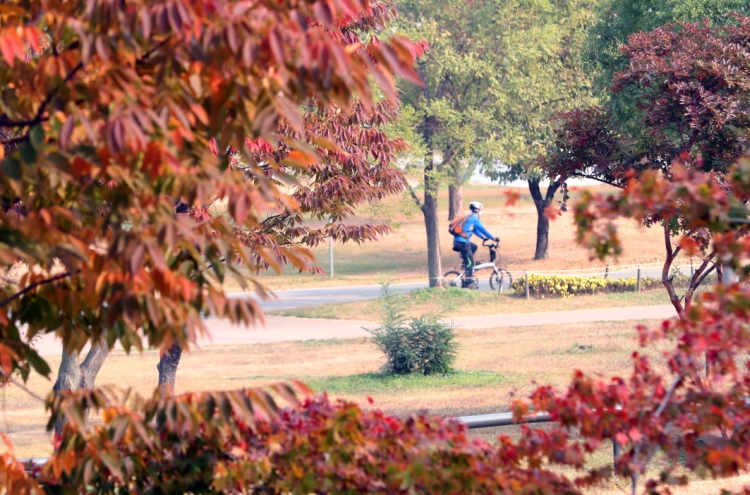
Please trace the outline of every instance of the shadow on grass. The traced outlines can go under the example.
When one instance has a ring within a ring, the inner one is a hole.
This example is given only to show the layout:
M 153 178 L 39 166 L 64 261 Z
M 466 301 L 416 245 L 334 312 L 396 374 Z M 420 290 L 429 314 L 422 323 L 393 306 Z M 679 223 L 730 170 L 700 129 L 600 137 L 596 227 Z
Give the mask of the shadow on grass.
M 345 376 L 335 376 L 303 380 L 317 392 L 326 391 L 330 393 L 366 393 L 390 391 L 430 389 L 447 387 L 470 388 L 503 384 L 505 380 L 504 376 L 496 372 L 481 370 L 475 371 L 457 371 L 452 373 L 426 376 L 417 374 L 405 375 L 394 375 L 383 373 L 368 373 Z
M 463 370 L 450 373 L 425 376 L 416 374 L 408 375 L 395 375 L 384 373 L 367 373 L 343 376 L 314 377 L 308 376 L 273 376 L 257 375 L 227 378 L 231 380 L 267 380 L 271 383 L 287 380 L 294 378 L 306 384 L 316 392 L 341 393 L 356 395 L 382 392 L 412 390 L 421 390 L 441 388 L 472 388 L 499 385 L 507 381 L 506 377 L 496 372 L 483 370 Z

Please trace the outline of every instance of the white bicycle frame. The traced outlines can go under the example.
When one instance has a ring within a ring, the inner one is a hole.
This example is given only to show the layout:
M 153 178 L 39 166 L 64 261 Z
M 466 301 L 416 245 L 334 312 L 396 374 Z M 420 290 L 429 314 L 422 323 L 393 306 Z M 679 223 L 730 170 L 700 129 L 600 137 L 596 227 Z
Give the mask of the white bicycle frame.
M 475 275 L 479 271 L 485 269 L 492 268 L 495 275 L 500 276 L 500 272 L 497 268 L 496 264 L 492 262 L 483 263 L 475 266 L 473 270 Z M 451 283 L 465 276 L 466 274 L 466 270 L 463 270 L 458 276 L 451 280 L 446 280 L 446 282 Z

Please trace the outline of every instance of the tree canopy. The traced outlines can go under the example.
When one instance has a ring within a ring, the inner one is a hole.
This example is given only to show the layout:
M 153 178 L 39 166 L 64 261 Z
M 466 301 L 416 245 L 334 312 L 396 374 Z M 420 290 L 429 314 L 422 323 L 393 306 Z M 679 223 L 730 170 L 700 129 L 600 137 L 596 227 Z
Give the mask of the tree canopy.
M 251 303 L 231 303 L 201 272 L 236 254 L 256 268 L 294 253 L 281 241 L 276 252 L 237 235 L 278 215 L 292 229 L 301 204 L 313 210 L 328 201 L 328 214 L 345 216 L 351 205 L 336 202 L 337 191 L 360 191 L 366 198 L 380 179 L 398 188 L 398 179 L 380 156 L 401 145 L 369 129 L 393 109 L 373 103 L 367 77 L 379 78 L 387 95 L 393 74 L 415 77 L 409 69 L 416 48 L 404 40 L 347 44 L 389 10 L 387 6 L 343 0 L 279 3 L 45 1 L 38 5 L 0 4 L 0 102 L 5 156 L 1 164 L 0 261 L 9 264 L 21 259 L 32 268 L 16 285 L 6 286 L 0 323 L 0 365 L 5 375 L 27 363 L 44 373 L 44 364 L 21 337 L 22 322 L 29 332 L 57 332 L 71 348 L 101 336 L 135 346 L 144 334 L 156 343 L 187 342 L 207 310 L 238 320 L 253 318 Z M 0 454 L 0 486 L 10 494 L 134 491 L 212 493 L 508 493 L 512 492 L 580 494 L 616 477 L 630 481 L 630 492 L 663 493 L 688 481 L 685 471 L 716 477 L 740 474 L 750 460 L 750 371 L 744 365 L 750 341 L 749 241 L 744 235 L 750 197 L 750 156 L 729 161 L 744 136 L 735 102 L 745 102 L 747 86 L 729 76 L 747 69 L 750 20 L 739 15 L 733 27 L 684 26 L 631 37 L 631 68 L 617 79 L 644 94 L 642 111 L 657 153 L 645 156 L 644 169 L 614 176 L 623 187 L 615 194 L 587 194 L 575 209 L 580 241 L 600 257 L 618 251 L 617 218 L 661 219 L 667 242 L 675 221 L 681 232 L 680 249 L 700 249 L 700 231 L 710 231 L 714 258 L 736 269 L 742 279 L 707 290 L 681 318 L 638 329 L 639 346 L 629 377 L 602 378 L 576 371 L 565 391 L 542 385 L 511 407 L 518 420 L 547 411 L 556 423 L 548 428 L 523 427 L 514 438 L 504 435 L 494 444 L 470 437 L 464 425 L 423 415 L 399 418 L 318 397 L 298 382 L 257 389 L 147 398 L 108 389 L 85 390 L 49 397 L 50 427 L 62 416 L 68 419 L 48 464 L 26 470 L 8 451 Z M 631 149 L 605 113 L 595 108 L 571 114 L 564 121 L 579 122 L 584 133 L 558 133 L 559 138 L 590 152 L 591 161 L 561 160 L 573 170 L 615 166 L 609 152 Z M 612 440 L 623 449 L 614 466 L 598 466 L 594 456 Z M 289 193 L 283 189 L 298 169 L 314 179 Z M 230 215 L 206 214 L 206 206 L 225 200 Z M 717 53 L 722 46 L 732 58 L 712 63 L 698 55 Z M 360 148 L 370 166 L 346 154 Z M 87 423 L 86 411 L 99 412 L 102 422 Z M 663 39 L 670 52 L 653 49 L 654 41 Z M 330 143 L 352 140 L 343 153 Z M 57 259 L 63 272 L 51 272 Z
M 586 28 L 593 20 L 594 1 L 566 0 L 527 2 L 405 0 L 399 3 L 401 32 L 412 39 L 425 39 L 430 48 L 417 62 L 417 70 L 424 82 L 423 86 L 405 84 L 403 102 L 413 111 L 414 126 L 421 131 L 422 143 L 428 150 L 437 149 L 443 151 L 445 165 L 455 157 L 472 165 L 478 161 L 491 168 L 496 160 L 510 165 L 525 163 L 538 154 L 550 128 L 546 118 L 556 110 L 570 108 L 590 93 L 590 83 L 580 72 L 580 54 Z
M 540 163 L 550 174 L 563 180 L 576 176 L 590 177 L 621 188 L 633 188 L 631 178 L 639 177 L 647 171 L 658 171 L 668 180 L 673 176 L 678 182 L 685 179 L 674 170 L 675 162 L 703 173 L 720 188 L 730 167 L 745 151 L 750 143 L 750 120 L 745 109 L 750 95 L 750 57 L 750 17 L 732 13 L 732 21 L 713 26 L 704 22 L 666 25 L 647 33 L 633 34 L 621 50 L 629 62 L 628 68 L 616 74 L 611 84 L 612 94 L 628 93 L 632 98 L 622 100 L 634 102 L 629 114 L 638 120 L 622 121 L 603 107 L 591 107 L 558 115 L 557 137 Z M 663 280 L 677 313 L 684 317 L 696 287 L 713 268 L 717 253 L 712 243 L 713 230 L 707 227 L 691 228 L 681 214 L 666 214 L 656 209 L 650 215 L 639 217 L 648 225 L 660 225 L 664 229 L 666 254 Z M 703 263 L 693 276 L 690 290 L 683 300 L 677 297 L 669 278 L 669 268 L 683 246 L 672 246 L 671 235 L 687 234 L 692 241 L 691 250 L 703 252 Z M 610 247 L 588 237 L 601 253 L 609 252 Z M 654 175 L 643 175 L 644 182 Z M 736 235 L 745 235 L 740 229 Z
M 590 70 L 598 75 L 597 80 L 598 89 L 602 96 L 606 96 L 606 88 L 615 72 L 624 69 L 627 64 L 627 60 L 620 51 L 620 46 L 626 43 L 629 36 L 639 32 L 648 32 L 660 26 L 680 22 L 695 22 L 708 20 L 715 25 L 728 21 L 726 14 L 731 12 L 750 13 L 747 3 L 743 0 L 663 0 L 656 2 L 649 0 L 635 0 L 624 2 L 613 0 L 605 0 L 600 6 L 596 22 L 590 31 L 586 52 Z
M 55 332 L 71 353 L 104 338 L 109 348 L 118 340 L 127 350 L 149 345 L 167 348 L 174 343 L 184 348 L 204 329 L 200 318 L 208 314 L 248 323 L 260 315 L 253 299 L 229 299 L 207 273 L 211 269 L 220 282 L 226 271 L 238 273 L 228 259 L 258 268 L 290 261 L 302 270 L 311 268 L 309 251 L 323 235 L 362 241 L 383 232 L 383 227 L 334 225 L 315 230 L 300 225 L 301 216 L 312 213 L 337 220 L 349 214 L 353 205 L 401 189 L 404 180 L 388 166 L 393 152 L 405 146 L 374 129 L 397 114 L 394 74 L 419 81 L 412 68 L 415 46 L 401 38 L 359 40 L 360 33 L 375 33 L 395 14 L 390 3 L 337 0 L 302 1 L 292 6 L 275 2 L 149 1 L 97 2 L 43 0 L 0 4 L 0 127 L 3 131 L 0 182 L 0 263 L 8 266 L 21 260 L 30 270 L 15 283 L 4 285 L 0 316 L 0 360 L 5 377 L 19 369 L 25 378 L 32 368 L 46 376 L 50 369 L 29 344 L 36 334 Z M 390 101 L 375 104 L 373 78 Z M 210 207 L 225 204 L 229 214 L 211 214 Z

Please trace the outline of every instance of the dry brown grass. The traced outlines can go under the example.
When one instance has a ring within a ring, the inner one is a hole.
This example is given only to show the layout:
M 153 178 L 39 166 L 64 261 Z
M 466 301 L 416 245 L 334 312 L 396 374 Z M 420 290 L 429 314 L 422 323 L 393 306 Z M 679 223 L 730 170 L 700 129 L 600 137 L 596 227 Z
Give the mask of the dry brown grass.
M 330 395 L 366 404 L 367 396 L 373 397 L 376 406 L 396 415 L 407 415 L 423 408 L 431 413 L 449 416 L 479 414 L 502 411 L 514 397 L 527 395 L 534 387 L 533 380 L 562 389 L 569 381 L 574 369 L 603 376 L 627 375 L 631 368 L 630 354 L 635 347 L 635 322 L 602 322 L 595 323 L 515 328 L 504 328 L 457 332 L 461 348 L 457 367 L 463 371 L 484 371 L 496 374 L 500 379 L 491 386 L 464 380 L 459 384 L 432 387 L 428 380 L 415 382 L 408 386 L 387 390 L 349 387 L 350 392 Z M 212 390 L 259 386 L 294 377 L 312 384 L 334 383 L 347 385 L 349 380 L 378 370 L 384 360 L 366 339 L 314 341 L 227 347 L 216 346 L 186 354 L 180 366 L 177 390 Z M 50 452 L 49 437 L 44 431 L 45 416 L 43 406 L 15 387 L 3 388 L 0 430 L 13 440 L 17 456 L 44 456 Z M 157 352 L 151 351 L 131 357 L 117 351 L 107 360 L 98 379 L 98 384 L 115 384 L 121 387 L 131 387 L 143 394 L 150 394 L 156 382 Z M 718 492 L 718 487 L 737 488 L 749 480 L 746 476 L 717 482 L 697 482 L 675 493 L 683 495 L 699 495 Z M 518 427 L 475 430 L 478 436 L 491 440 L 500 434 L 517 435 Z M 53 383 L 36 377 L 28 385 L 38 394 L 47 394 Z M 611 462 L 611 447 L 605 446 L 592 458 L 592 466 Z M 623 494 L 624 481 L 589 493 Z M 661 359 L 658 348 L 645 351 L 657 362 Z M 50 359 L 53 370 L 58 366 L 58 359 Z M 648 325 L 656 325 L 656 321 L 643 321 Z
M 628 264 L 660 261 L 663 256 L 663 236 L 657 229 L 646 229 L 629 220 L 618 221 L 625 254 L 618 260 L 590 261 L 587 251 L 576 244 L 573 217 L 570 211 L 551 223 L 550 234 L 549 260 L 533 261 L 536 229 L 536 212 L 527 190 L 515 189 L 522 192 L 520 200 L 512 207 L 505 206 L 506 198 L 503 193 L 507 188 L 488 185 L 471 185 L 466 187 L 464 194 L 465 201 L 478 200 L 485 205 L 483 224 L 494 234 L 501 238 L 501 264 L 512 271 L 570 269 L 611 264 Z M 399 213 L 393 213 L 393 221 L 401 225 L 395 232 L 377 242 L 360 245 L 355 244 L 335 245 L 335 281 L 323 276 L 299 275 L 290 270 L 281 275 L 269 274 L 261 275 L 260 280 L 270 288 L 281 289 L 296 287 L 377 283 L 379 276 L 405 281 L 426 279 L 426 240 L 422 218 L 419 214 L 408 218 Z M 444 272 L 461 264 L 452 249 L 452 238 L 447 232 L 447 192 L 440 193 L 440 232 Z M 315 252 L 321 267 L 329 269 L 327 244 L 319 247 Z M 369 212 L 361 210 L 356 221 L 365 222 L 373 218 Z M 394 209 L 399 200 L 389 199 L 385 207 Z M 487 258 L 486 250 L 480 248 L 479 258 Z M 572 202 L 581 193 L 579 189 L 572 192 Z M 236 289 L 236 283 L 230 282 L 226 287 Z
M 502 378 L 499 384 L 491 386 L 451 386 L 379 391 L 366 389 L 345 393 L 342 397 L 363 403 L 368 395 L 374 398 L 376 406 L 399 415 L 407 414 L 423 407 L 436 414 L 452 416 L 500 411 L 510 402 L 513 390 L 522 395 L 532 389 L 531 380 L 562 387 L 569 379 L 574 368 L 607 376 L 628 371 L 630 353 L 634 346 L 634 322 L 603 322 L 599 324 L 580 324 L 538 327 L 506 328 L 459 332 L 460 356 L 457 366 L 459 370 L 484 370 L 498 373 Z M 327 342 L 300 342 L 226 347 L 216 346 L 186 354 L 181 361 L 177 389 L 196 391 L 260 386 L 293 377 L 318 382 L 325 377 L 343 377 L 377 371 L 383 362 L 381 356 L 366 339 Z M 43 431 L 45 420 L 44 408 L 16 387 L 3 388 L 3 415 L 0 419 L 0 430 L 9 434 L 19 456 L 45 455 L 49 450 L 49 439 Z M 148 351 L 141 355 L 127 356 L 121 352 L 115 352 L 107 359 L 96 384 L 114 384 L 120 387 L 132 387 L 143 394 L 150 394 L 156 384 L 157 351 Z M 45 395 L 50 391 L 52 382 L 33 376 L 28 386 L 38 394 Z M 53 370 L 57 369 L 59 359 L 55 358 L 49 360 Z

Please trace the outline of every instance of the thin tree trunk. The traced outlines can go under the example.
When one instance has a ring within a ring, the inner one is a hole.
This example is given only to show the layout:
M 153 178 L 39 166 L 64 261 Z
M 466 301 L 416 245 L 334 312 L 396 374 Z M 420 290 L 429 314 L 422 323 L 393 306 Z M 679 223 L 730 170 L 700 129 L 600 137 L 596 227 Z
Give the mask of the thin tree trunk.
M 546 214 L 547 207 L 551 204 L 554 199 L 555 194 L 561 184 L 559 181 L 552 182 L 548 187 L 545 195 L 543 197 L 539 186 L 540 179 L 528 179 L 529 189 L 537 211 L 537 233 L 535 254 L 534 259 L 537 260 L 547 259 L 549 255 L 548 251 L 549 241 L 549 219 Z
M 464 187 L 461 183 L 461 177 L 458 176 L 458 172 L 453 172 L 453 183 L 448 186 L 448 221 L 450 221 L 457 217 L 459 217 L 464 214 Z
M 451 178 L 448 189 L 449 191 L 449 216 L 448 220 L 450 221 L 457 217 L 463 216 L 464 212 L 463 201 L 463 176 L 464 168 L 461 161 L 456 159 L 455 153 L 449 153 L 448 159 Z M 444 168 L 447 163 L 443 162 Z
M 464 213 L 463 202 L 462 187 L 461 183 L 456 185 L 449 185 L 449 222 L 455 218 L 462 216 Z
M 179 344 L 175 343 L 166 351 L 161 355 L 160 360 L 157 366 L 158 374 L 158 385 L 161 397 L 168 397 L 173 394 L 175 389 L 177 369 L 181 358 L 182 350 Z
M 545 214 L 544 209 L 536 205 L 537 213 L 537 229 L 536 246 L 534 260 L 540 260 L 547 259 L 549 255 L 548 253 L 549 235 L 549 219 Z
M 81 381 L 81 372 L 79 364 L 79 357 L 77 352 L 68 352 L 64 348 L 56 382 L 53 387 L 53 390 L 56 395 L 76 390 L 79 388 Z M 55 425 L 55 435 L 60 437 L 65 421 L 64 417 L 60 417 Z
M 442 269 L 440 245 L 438 227 L 439 229 L 437 210 L 437 203 L 436 198 L 426 196 L 423 208 L 423 213 L 427 237 L 429 286 L 432 287 L 442 287 Z
M 438 186 L 436 180 L 432 175 L 434 168 L 434 164 L 430 163 L 425 169 L 424 181 L 425 179 L 425 188 L 424 203 L 421 207 L 424 219 L 427 237 L 428 263 L 429 287 L 443 287 L 442 274 L 441 254 L 439 236 L 439 222 L 437 210 L 437 198 Z

